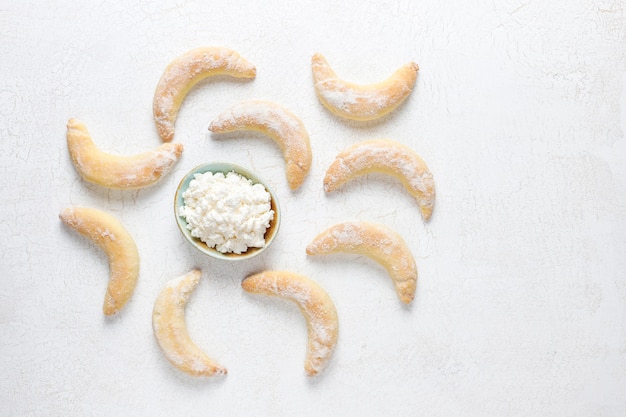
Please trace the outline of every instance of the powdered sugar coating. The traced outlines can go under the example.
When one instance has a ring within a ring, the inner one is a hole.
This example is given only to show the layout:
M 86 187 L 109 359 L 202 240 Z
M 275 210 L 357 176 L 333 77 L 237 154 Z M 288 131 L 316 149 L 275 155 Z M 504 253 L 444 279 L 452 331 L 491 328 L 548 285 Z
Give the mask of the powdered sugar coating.
M 139 254 L 133 238 L 121 222 L 115 217 L 101 210 L 85 207 L 71 206 L 64 209 L 59 216 L 62 222 L 87 238 L 102 249 L 108 257 L 109 265 L 109 280 L 104 298 L 103 311 L 106 316 L 117 314 L 130 298 L 136 285 L 139 274 Z
M 221 173 L 206 172 L 201 174 L 195 174 L 183 196 L 184 205 L 178 208 L 178 214 L 185 219 L 192 236 L 200 239 L 210 247 L 215 249 L 222 253 L 232 253 L 239 254 L 246 252 L 248 248 L 265 247 L 264 235 L 274 217 L 274 212 L 271 208 L 271 196 L 262 184 L 253 184 L 252 181 L 235 172 Z
M 286 164 L 286 176 L 291 189 L 296 189 L 301 185 L 309 171 L 311 164 L 312 156 L 309 137 L 303 123 L 297 116 L 287 109 L 273 102 L 261 100 L 247 100 L 239 103 L 224 111 L 211 122 L 209 130 L 215 133 L 223 133 L 241 130 L 253 130 L 261 132 L 273 139 L 279 146 L 283 154 Z
M 223 47 L 202 47 L 191 50 L 176 58 L 167 66 L 158 83 L 155 92 L 153 102 L 153 113 L 158 132 L 163 141 L 169 142 L 173 139 L 175 122 L 179 108 L 185 96 L 196 83 L 209 76 L 224 74 L 238 78 L 254 78 L 256 74 L 256 67 L 242 57 L 234 50 Z
M 416 283 L 418 274 L 414 258 L 409 248 L 402 237 L 396 232 L 388 227 L 381 224 L 366 222 L 347 222 L 332 226 L 316 236 L 306 249 L 307 255 L 326 255 L 336 253 L 348 253 L 365 255 L 378 262 L 385 267 L 394 283 L 398 295 L 401 301 L 408 304 L 413 300 L 416 287 Z
M 418 65 L 412 62 L 405 64 L 384 81 L 367 85 L 360 85 L 340 79 L 332 69 L 322 54 L 316 53 L 312 59 L 312 70 L 315 88 L 320 101 L 333 113 L 346 118 L 356 120 L 371 120 L 381 117 L 397 108 L 411 93 L 417 77 Z
M 242 283 L 242 287 L 246 292 L 280 297 L 295 302 L 299 307 L 307 323 L 308 338 L 305 368 L 308 376 L 316 375 L 324 369 L 331 357 L 337 342 L 338 334 L 338 320 L 335 306 L 328 294 L 314 281 L 302 275 L 287 271 L 266 271 L 247 277 Z
M 147 187 L 154 184 L 169 173 L 182 154 L 183 150 L 183 144 L 165 143 L 152 150 L 138 154 L 126 156 L 109 154 L 96 147 L 85 125 L 76 119 L 70 119 L 67 126 L 67 141 L 68 149 L 73 165 L 84 180 L 109 188 L 120 189 L 135 189 Z
M 201 276 L 200 270 L 194 269 L 188 273 L 169 281 L 163 288 L 155 301 L 152 317 L 153 332 L 160 347 L 168 361 L 182 371 L 195 376 L 218 376 L 227 374 L 227 370 L 217 364 L 192 341 L 187 330 L 185 318 L 185 307 Z
M 398 142 L 386 139 L 379 139 L 360 142 L 339 153 L 327 170 L 324 180 L 324 191 L 332 192 L 354 178 L 368 173 L 377 172 L 388 174 L 400 179 L 407 190 L 417 201 L 424 219 L 428 220 L 432 214 L 435 200 L 435 188 L 433 176 L 423 160 L 410 148 Z

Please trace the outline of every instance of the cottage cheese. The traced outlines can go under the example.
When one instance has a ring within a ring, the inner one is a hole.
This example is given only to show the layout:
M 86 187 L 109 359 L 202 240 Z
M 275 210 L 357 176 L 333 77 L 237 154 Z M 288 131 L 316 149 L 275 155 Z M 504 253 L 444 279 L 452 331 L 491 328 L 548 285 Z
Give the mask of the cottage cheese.
M 226 174 L 208 172 L 201 174 L 195 174 L 194 179 L 190 181 L 188 189 L 183 193 L 184 206 L 179 207 L 179 215 L 185 218 L 192 236 L 197 237 L 211 247 L 222 253 L 231 253 L 240 254 L 252 247 L 263 247 L 265 243 L 264 235 L 274 217 L 274 212 L 271 208 L 271 196 L 262 184 L 252 184 L 252 181 L 234 172 L 230 172 Z

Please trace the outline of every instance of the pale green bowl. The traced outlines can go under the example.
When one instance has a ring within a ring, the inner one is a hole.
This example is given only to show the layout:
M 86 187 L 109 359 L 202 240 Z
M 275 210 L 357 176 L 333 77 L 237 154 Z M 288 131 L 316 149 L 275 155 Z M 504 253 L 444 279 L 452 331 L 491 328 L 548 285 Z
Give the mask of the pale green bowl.
M 245 168 L 238 165 L 226 162 L 213 162 L 197 166 L 184 176 L 180 182 L 176 190 L 174 202 L 174 213 L 178 227 L 187 241 L 195 248 L 201 252 L 214 258 L 223 260 L 232 261 L 248 259 L 258 255 L 268 248 L 275 238 L 279 229 L 281 216 L 279 203 L 274 193 L 265 181 L 252 172 Z M 265 246 L 260 248 L 250 248 L 245 252 L 240 254 L 230 253 L 222 253 L 208 246 L 198 238 L 191 236 L 191 232 L 187 227 L 187 222 L 183 216 L 179 216 L 178 211 L 179 207 L 184 206 L 183 194 L 188 187 L 195 174 L 210 172 L 214 173 L 221 172 L 225 174 L 232 171 L 252 180 L 253 184 L 259 183 L 264 186 L 271 196 L 271 208 L 274 212 L 274 217 L 265 233 Z

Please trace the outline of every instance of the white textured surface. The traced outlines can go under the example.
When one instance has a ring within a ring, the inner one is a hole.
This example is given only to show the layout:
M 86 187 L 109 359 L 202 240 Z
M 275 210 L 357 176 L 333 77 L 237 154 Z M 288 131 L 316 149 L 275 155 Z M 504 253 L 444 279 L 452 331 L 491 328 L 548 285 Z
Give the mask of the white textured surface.
M 362 1 L 281 3 L 275 0 L 248 2 L 218 0 L 187 2 L 98 2 L 98 6 L 70 6 L 68 2 L 1 2 L 0 11 L 0 168 L 3 180 L 0 267 L 0 412 L 1 416 L 191 415 L 606 416 L 626 416 L 626 26 L 624 1 Z M 138 191 L 109 191 L 82 181 L 71 165 L 65 144 L 65 123 L 73 116 L 86 123 L 98 145 L 111 152 L 136 153 L 159 144 L 151 113 L 152 93 L 167 62 L 186 50 L 206 44 L 232 47 L 257 66 L 258 76 L 252 83 L 221 79 L 204 82 L 188 95 L 178 118 L 176 139 L 187 147 L 174 172 L 154 188 Z M 186 245 L 174 222 L 172 202 L 176 183 L 191 167 L 209 160 L 226 160 L 251 168 L 267 179 L 281 198 L 283 220 L 280 235 L 266 254 L 242 264 L 226 264 L 205 258 Z M 339 151 L 358 141 L 385 136 L 411 145 L 429 164 L 439 188 L 433 219 L 424 225 L 416 205 L 395 180 L 372 175 L 326 197 L 321 185 L 325 169 Z M 317 380 L 306 379 L 303 369 L 306 329 L 296 307 L 247 295 L 239 288 L 242 277 L 265 268 L 291 269 L 319 281 L 335 301 L 340 319 L 339 345 L 328 369 Z M 414 250 L 420 277 L 413 307 L 403 309 L 383 268 L 361 257 L 307 258 L 303 248 L 318 232 L 335 223 L 354 219 L 377 221 L 399 230 Z M 316 101 L 310 75 L 310 56 L 322 51 L 339 75 L 357 82 L 376 82 L 410 59 L 421 65 L 415 91 L 398 111 L 381 122 L 359 125 L 334 118 Z M 221 111 L 242 99 L 274 99 L 302 118 L 311 137 L 314 160 L 309 177 L 299 192 L 288 191 L 281 154 L 272 142 L 249 134 L 218 141 L 207 133 L 208 124 Z M 119 216 L 135 238 L 142 257 L 141 274 L 135 294 L 120 316 L 107 321 L 100 312 L 108 271 L 104 254 L 61 224 L 57 214 L 70 203 L 98 207 Z M 187 309 L 189 330 L 196 343 L 230 370 L 226 378 L 214 381 L 194 380 L 174 370 L 159 351 L 150 326 L 152 304 L 162 285 L 198 265 L 204 273 Z

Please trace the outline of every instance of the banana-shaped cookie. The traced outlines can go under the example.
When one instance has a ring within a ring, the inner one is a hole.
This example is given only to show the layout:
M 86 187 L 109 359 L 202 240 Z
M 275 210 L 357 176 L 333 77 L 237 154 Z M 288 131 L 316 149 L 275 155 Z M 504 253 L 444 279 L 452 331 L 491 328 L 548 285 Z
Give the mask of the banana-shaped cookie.
M 290 187 L 293 191 L 300 186 L 309 172 L 312 157 L 308 133 L 300 119 L 287 109 L 273 102 L 258 100 L 249 100 L 237 104 L 220 114 L 209 126 L 209 130 L 215 133 L 222 133 L 240 130 L 253 130 L 258 131 L 272 138 L 279 146 L 283 153 L 286 164 L 286 176 Z
M 153 113 L 158 132 L 163 141 L 168 142 L 173 139 L 175 131 L 175 123 L 179 109 L 185 97 L 192 87 L 201 80 L 210 76 L 223 74 L 238 78 L 254 78 L 256 74 L 256 67 L 242 57 L 236 52 L 228 48 L 222 47 L 203 47 L 193 49 L 174 59 L 166 68 L 157 85 L 153 101 Z
M 408 97 L 414 86 L 419 68 L 417 64 L 412 62 L 404 65 L 397 70 L 387 79 L 377 83 L 362 85 L 344 81 L 338 77 L 322 54 L 316 53 L 312 59 L 312 70 L 315 89 L 319 99 L 326 108 L 336 115 L 350 119 L 363 121 L 377 119 L 394 110 Z
M 108 316 L 116 314 L 126 304 L 133 292 L 139 275 L 139 257 L 136 245 L 133 238 L 118 219 L 107 213 L 97 209 L 82 207 L 68 207 L 61 212 L 59 216 L 63 223 L 85 236 L 104 251 L 108 257 L 110 273 L 109 280 L 103 307 L 104 314 Z
M 320 373 L 329 360 L 337 343 L 338 333 L 338 320 L 335 305 L 326 292 L 315 282 L 305 276 L 288 271 L 266 271 L 246 277 L 241 285 L 246 292 L 271 296 L 277 296 L 295 302 L 299 307 L 307 323 L 308 331 L 308 340 L 305 367 L 306 375 L 311 376 Z
M 183 150 L 182 144 L 173 144 L 169 143 L 163 144 L 153 150 L 130 156 L 119 156 L 103 152 L 95 145 L 85 125 L 76 119 L 70 119 L 67 125 L 67 143 L 70 156 L 74 166 L 84 180 L 109 188 L 120 189 L 136 189 L 146 187 L 155 183 L 168 173 L 181 155 Z
M 391 229 L 383 225 L 366 222 L 348 222 L 335 225 L 322 232 L 307 246 L 306 251 L 307 255 L 326 255 L 336 253 L 348 253 L 364 255 L 376 261 L 386 268 L 395 286 L 397 294 L 402 302 L 408 304 L 413 300 L 415 292 L 418 273 L 414 259 L 410 250 L 400 235 Z
M 398 142 L 386 139 L 379 139 L 360 142 L 339 153 L 327 170 L 324 180 L 324 189 L 327 193 L 337 189 L 347 182 L 359 176 L 374 172 L 387 174 L 399 179 L 407 190 L 417 201 L 424 220 L 428 220 L 432 215 L 435 199 L 435 187 L 432 174 L 422 159 L 410 148 Z
M 162 289 L 155 302 L 152 315 L 153 332 L 160 347 L 167 359 L 178 369 L 193 376 L 218 376 L 227 374 L 227 370 L 216 363 L 199 348 L 191 339 L 187 330 L 185 318 L 185 306 L 191 294 L 198 284 L 201 274 L 201 270 L 195 269 L 188 273 L 173 279 Z

